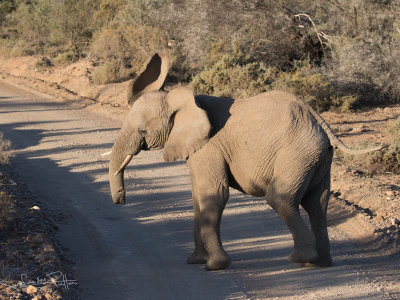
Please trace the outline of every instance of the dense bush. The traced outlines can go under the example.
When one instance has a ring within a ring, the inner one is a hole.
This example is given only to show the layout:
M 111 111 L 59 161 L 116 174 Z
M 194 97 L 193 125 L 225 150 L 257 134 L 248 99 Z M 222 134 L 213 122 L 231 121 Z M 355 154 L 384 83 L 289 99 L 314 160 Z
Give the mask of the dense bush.
M 102 63 L 95 71 L 93 78 L 95 83 L 103 83 L 116 82 L 126 80 L 139 71 L 143 64 L 149 57 L 149 53 L 165 50 L 167 42 L 162 32 L 158 29 L 150 26 L 142 25 L 117 25 L 109 28 L 105 28 L 96 34 L 91 48 L 92 54 L 98 58 Z M 112 71 L 110 74 L 101 74 L 101 73 Z
M 318 69 L 313 67 L 308 60 L 294 62 L 292 70 L 285 72 L 281 72 L 276 80 L 272 84 L 272 89 L 279 89 L 291 92 L 310 105 L 319 112 L 333 109 L 345 112 L 353 108 L 357 101 L 357 97 L 350 95 L 341 96 L 335 94 L 334 90 L 331 83 L 326 75 L 322 74 Z
M 17 6 L 16 5 L 15 0 L 2 0 L 0 3 L 0 26 L 5 20 L 6 16 L 10 14 L 11 12 L 15 10 Z
M 200 92 L 242 97 L 272 88 L 281 88 L 293 91 L 320 110 L 331 108 L 349 109 L 355 105 L 400 103 L 400 0 L 272 0 L 222 1 L 174 0 L 37 0 L 5 0 L 0 2 L 0 55 L 47 54 L 55 63 L 68 63 L 88 55 L 97 59 L 99 67 L 95 72 L 94 81 L 101 83 L 125 80 L 137 73 L 143 62 L 155 51 L 167 50 L 172 58 L 172 65 L 169 80 L 182 81 L 192 81 L 193 87 Z M 243 55 L 239 60 L 232 45 L 240 40 L 240 50 Z M 309 63 L 299 66 L 298 61 Z
M 263 63 L 258 61 L 249 55 L 245 53 L 243 45 L 237 38 L 232 43 L 230 50 L 223 42 L 219 41 L 211 45 L 207 60 L 208 67 L 197 75 L 192 78 L 191 85 L 196 93 L 208 94 L 215 96 L 238 98 L 253 96 L 259 93 L 274 89 L 278 89 L 288 91 L 293 93 L 319 111 L 331 109 L 336 109 L 342 111 L 348 111 L 354 106 L 357 101 L 356 96 L 336 96 L 328 77 L 318 72 L 317 68 L 313 67 L 308 59 L 300 61 L 294 61 L 289 71 L 280 71 L 275 67 L 268 67 Z
M 53 54 L 71 49 L 76 57 L 81 57 L 89 43 L 94 29 L 92 22 L 92 17 L 97 7 L 98 0 L 63 0 L 59 1 L 51 0 L 34 0 L 32 1 L 16 1 L 17 5 L 14 11 L 10 12 L 7 19 L 7 24 L 1 29 L 4 39 L 12 41 L 8 46 L 15 44 L 22 50 L 22 54 L 28 55 L 49 53 Z M 8 45 L 3 43 L 3 47 Z
M 276 1 L 262 1 L 258 0 L 240 1 L 224 1 L 170 0 L 165 3 L 157 20 L 165 29 L 169 39 L 174 39 L 179 47 L 180 54 L 184 56 L 190 68 L 181 70 L 185 72 L 189 72 L 191 76 L 196 74 L 209 64 L 208 55 L 213 43 L 221 41 L 229 48 L 233 40 L 238 39 L 242 42 L 244 52 L 265 65 L 284 69 L 290 67 L 290 61 L 300 59 L 304 56 L 309 56 L 318 59 L 319 53 L 319 46 L 314 44 L 313 40 L 307 31 L 303 34 L 294 21 L 291 13 Z
M 374 168 L 382 172 L 391 172 L 395 173 L 400 174 L 400 116 L 388 129 L 391 136 L 392 140 L 390 144 L 385 146 L 383 149 L 376 153 L 371 155 L 371 162 Z
M 326 69 L 324 71 L 335 86 L 337 93 L 358 95 L 361 104 L 376 104 L 400 101 L 400 56 L 400 0 L 337 0 L 335 1 L 325 1 L 316 9 L 315 18 L 319 20 L 317 27 L 324 35 L 331 48 L 330 55 L 325 58 Z
M 3 135 L 0 131 L 0 164 L 3 164 L 8 163 L 9 156 L 8 151 L 10 148 L 11 142 L 5 139 L 4 139 Z
M 208 57 L 207 55 L 209 67 L 204 70 L 192 79 L 191 84 L 196 94 L 206 94 L 215 96 L 240 98 L 252 96 L 270 89 L 271 84 L 275 78 L 277 73 L 277 69 L 273 67 L 266 67 L 262 62 L 252 61 L 252 58 L 247 55 L 243 52 L 243 44 L 237 39 L 233 41 L 231 50 L 225 49 L 221 41 L 211 45 Z

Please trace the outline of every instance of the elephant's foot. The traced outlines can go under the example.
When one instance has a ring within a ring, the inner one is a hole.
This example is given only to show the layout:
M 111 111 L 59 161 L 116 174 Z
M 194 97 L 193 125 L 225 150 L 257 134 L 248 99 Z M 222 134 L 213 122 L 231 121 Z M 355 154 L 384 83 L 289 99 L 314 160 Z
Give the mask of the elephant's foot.
M 230 257 L 224 252 L 220 252 L 211 256 L 210 256 L 206 264 L 206 269 L 210 271 L 221 270 L 226 269 L 231 263 Z
M 327 267 L 332 266 L 332 259 L 330 255 L 326 257 L 318 257 L 316 260 L 304 263 L 302 263 L 302 266 L 305 267 Z
M 308 263 L 312 263 L 318 260 L 318 254 L 315 248 L 308 248 L 304 247 L 300 248 L 301 247 L 295 247 L 291 254 L 289 255 L 288 259 L 290 262 L 304 264 Z
M 196 249 L 187 259 L 187 263 L 190 264 L 205 264 L 207 261 L 209 256 L 205 249 L 201 250 Z

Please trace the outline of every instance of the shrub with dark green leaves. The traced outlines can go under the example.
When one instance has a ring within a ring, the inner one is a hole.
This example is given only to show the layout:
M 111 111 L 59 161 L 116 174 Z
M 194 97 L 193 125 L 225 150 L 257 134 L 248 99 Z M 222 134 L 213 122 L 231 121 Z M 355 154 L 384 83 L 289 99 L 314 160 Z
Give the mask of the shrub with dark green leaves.
M 275 89 L 284 90 L 293 93 L 318 111 L 324 111 L 330 109 L 336 109 L 342 111 L 347 111 L 351 110 L 356 102 L 357 98 L 351 95 L 340 96 L 335 94 L 328 77 L 320 73 L 317 67 L 312 66 L 309 60 L 295 61 L 292 65 L 292 69 L 288 71 L 280 71 L 274 67 L 269 67 L 255 60 L 244 52 L 241 42 L 237 39 L 232 42 L 231 49 L 228 54 L 220 54 L 227 52 L 227 45 L 219 41 L 211 45 L 209 54 L 207 57 L 210 66 L 193 78 L 191 84 L 195 92 L 217 96 L 238 98 L 249 97 L 268 90 Z
M 376 153 L 372 154 L 370 161 L 376 171 L 381 172 L 392 172 L 400 175 L 400 117 L 389 127 L 388 131 L 391 136 L 392 140 L 390 144 L 385 146 L 384 148 Z
M 205 94 L 222 97 L 242 98 L 252 96 L 270 89 L 270 85 L 274 80 L 277 74 L 277 69 L 273 67 L 266 67 L 263 63 L 252 61 L 248 56 L 243 53 L 241 46 L 240 41 L 234 40 L 232 44 L 232 49 L 229 54 L 221 55 L 219 54 L 222 48 L 218 43 L 213 46 L 214 50 L 210 52 L 208 59 L 211 65 L 193 78 L 190 83 L 196 94 Z
M 9 154 L 8 152 L 11 146 L 11 142 L 3 137 L 3 133 L 0 132 L 0 164 L 4 164 L 8 163 L 9 159 Z
M 69 64 L 77 61 L 79 58 L 75 52 L 71 50 L 66 50 L 68 51 L 63 51 L 58 53 L 56 57 L 54 58 L 54 62 L 57 64 L 61 64 L 61 65 L 65 64 Z
M 99 66 L 93 71 L 92 78 L 92 82 L 95 84 L 105 84 L 110 83 L 117 82 L 121 81 L 120 70 L 120 66 L 116 64 L 110 63 L 106 63 Z
M 330 81 L 324 74 L 320 73 L 318 69 L 312 66 L 308 60 L 303 61 L 294 62 L 293 70 L 285 72 L 281 72 L 277 78 L 272 84 L 272 88 L 291 92 L 310 105 L 319 112 L 334 109 L 341 111 L 348 111 L 352 109 L 357 100 L 355 96 L 350 95 L 340 96 L 335 94 Z
M 15 0 L 2 0 L 0 3 L 0 24 L 2 24 L 5 20 L 6 16 L 10 14 L 12 12 L 17 8 L 17 5 Z

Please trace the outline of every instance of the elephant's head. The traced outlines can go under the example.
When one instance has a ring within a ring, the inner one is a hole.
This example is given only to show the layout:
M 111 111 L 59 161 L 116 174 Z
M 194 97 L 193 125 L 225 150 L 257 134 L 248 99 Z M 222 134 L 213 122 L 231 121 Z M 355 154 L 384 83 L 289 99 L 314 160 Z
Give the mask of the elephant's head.
M 177 87 L 168 93 L 160 90 L 164 82 L 168 68 L 168 59 L 162 55 L 155 54 L 148 64 L 145 70 L 129 86 L 128 101 L 132 105 L 112 149 L 109 167 L 109 179 L 113 203 L 118 204 L 125 204 L 124 170 L 134 155 L 138 154 L 142 150 L 149 150 L 164 149 L 163 156 L 167 162 L 184 159 L 207 143 L 211 127 L 206 112 L 196 105 L 193 93 L 188 87 Z

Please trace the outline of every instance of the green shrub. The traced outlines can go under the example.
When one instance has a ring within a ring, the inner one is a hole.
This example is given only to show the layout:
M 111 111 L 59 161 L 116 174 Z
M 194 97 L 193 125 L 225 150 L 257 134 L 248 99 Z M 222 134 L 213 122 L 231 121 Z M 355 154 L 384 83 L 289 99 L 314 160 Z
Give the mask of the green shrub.
M 222 41 L 227 45 L 225 54 L 229 52 L 230 46 L 233 40 L 238 39 L 242 41 L 244 52 L 266 66 L 284 69 L 290 65 L 290 61 L 309 55 L 313 57 L 316 52 L 309 44 L 309 38 L 300 34 L 298 25 L 293 21 L 293 14 L 277 1 L 262 1 L 258 0 L 238 1 L 207 1 L 187 0 L 183 1 L 167 0 L 161 8 L 155 9 L 156 13 L 146 16 L 146 21 L 150 18 L 149 22 L 155 21 L 164 28 L 169 39 L 173 39 L 178 41 L 181 53 L 190 66 L 189 70 L 182 70 L 182 72 L 188 72 L 192 75 L 198 74 L 207 63 L 210 46 L 210 41 Z
M 101 82 L 105 80 L 104 82 L 114 82 L 129 79 L 132 74 L 138 73 L 141 69 L 144 63 L 150 56 L 156 52 L 165 50 L 167 42 L 161 31 L 157 28 L 144 25 L 120 25 L 107 28 L 105 28 L 96 34 L 91 49 L 93 55 L 103 62 L 103 66 L 99 67 L 97 72 L 104 74 L 98 76 L 100 81 L 94 78 L 94 82 Z M 105 76 L 106 72 L 111 72 L 110 75 Z
M 103 65 L 99 66 L 93 71 L 92 78 L 92 82 L 95 84 L 104 84 L 121 81 L 120 80 L 119 73 L 119 66 L 115 64 L 110 63 L 106 63 Z
M 120 11 L 125 9 L 127 4 L 125 0 L 101 0 L 98 8 L 93 16 L 94 22 L 98 27 L 106 26 L 112 22 L 118 13 Z
M 10 141 L 7 140 L 3 138 L 3 133 L 0 132 L 0 164 L 4 164 L 8 163 L 9 159 L 9 155 L 8 151 L 10 150 L 11 145 Z
M 46 68 L 54 66 L 51 60 L 45 57 L 41 57 L 43 58 L 38 59 L 35 64 L 35 67 L 38 68 Z
M 307 19 L 304 28 L 310 32 L 318 32 L 322 41 L 326 46 L 326 50 L 323 54 L 324 67 L 320 71 L 328 77 L 336 94 L 343 95 L 355 95 L 359 100 L 356 105 L 383 105 L 390 102 L 399 102 L 400 96 L 400 62 L 398 58 L 400 54 L 400 20 L 399 16 L 400 6 L 400 0 L 387 0 L 383 1 L 369 0 L 348 0 L 320 1 L 313 3 L 306 0 L 303 6 L 296 1 L 283 0 L 284 4 L 296 11 L 308 11 L 315 23 L 311 24 Z
M 15 0 L 2 0 L 0 3 L 0 26 L 5 20 L 6 16 L 16 9 L 17 5 Z
M 400 175 L 400 117 L 387 129 L 392 139 L 391 143 L 376 153 L 370 155 L 370 162 L 375 170 L 379 172 L 392 172 Z
M 54 57 L 54 62 L 57 64 L 62 64 L 60 65 L 72 63 L 77 61 L 78 59 L 77 55 L 71 50 L 70 50 L 63 52 L 59 52 L 55 58 Z
M 197 94 L 206 94 L 221 97 L 227 97 L 240 98 L 252 96 L 268 90 L 272 81 L 276 75 L 276 68 L 267 68 L 264 64 L 255 62 L 241 65 L 236 63 L 227 55 L 223 57 L 212 66 L 206 69 L 192 79 L 190 84 L 191 86 Z
M 393 123 L 389 128 L 388 131 L 392 138 L 393 144 L 398 145 L 400 145 L 400 117 L 395 121 Z
M 381 149 L 377 154 L 373 155 L 370 161 L 374 168 L 378 173 L 389 172 L 400 174 L 400 146 L 398 145 L 391 144 Z
M 227 45 L 221 40 L 211 44 L 209 54 L 207 58 L 209 66 L 197 75 L 193 77 L 190 84 L 196 94 L 205 94 L 222 97 L 242 98 L 252 96 L 270 89 L 270 85 L 276 77 L 277 69 L 273 67 L 267 67 L 261 62 L 253 61 L 251 57 L 245 54 L 243 46 L 239 39 L 234 39 L 230 46 L 230 51 L 226 54 Z
M 16 5 L 14 10 L 10 11 L 7 16 L 7 20 L 4 28 L 0 29 L 0 33 L 8 29 L 12 29 L 14 43 L 20 43 L 20 47 L 23 49 L 22 54 L 56 54 L 67 47 L 73 51 L 78 57 L 82 56 L 84 51 L 90 42 L 94 29 L 93 22 L 93 15 L 97 8 L 99 0 L 35 0 L 33 1 L 15 1 Z
M 324 111 L 330 109 L 334 109 L 342 111 L 348 111 L 352 109 L 358 98 L 349 95 L 341 96 L 335 94 L 328 77 L 318 72 L 318 69 L 312 66 L 309 60 L 299 61 L 295 61 L 292 65 L 292 70 L 279 72 L 277 68 L 273 67 L 267 67 L 262 63 L 254 61 L 254 58 L 244 53 L 243 48 L 239 40 L 233 40 L 230 53 L 223 55 L 219 54 L 225 50 L 227 45 L 219 41 L 211 45 L 209 54 L 207 58 L 210 66 L 191 79 L 191 85 L 195 92 L 217 96 L 239 98 L 252 96 L 271 89 L 277 89 L 291 92 L 310 105 L 318 111 Z
M 6 39 L 0 39 L 0 56 L 4 57 L 8 57 L 10 56 L 10 52 L 12 48 L 12 44 L 13 44 L 8 38 Z
M 28 52 L 27 52 L 25 48 L 19 43 L 17 43 L 11 48 L 8 56 L 13 57 L 17 57 L 29 54 L 32 54 Z
M 17 34 L 16 35 L 18 45 L 19 43 L 19 48 L 23 49 L 22 53 L 24 54 L 31 51 L 35 53 L 43 53 L 45 47 L 49 41 L 52 26 L 53 4 L 51 0 L 38 0 L 34 1 L 21 1 L 15 11 L 10 16 L 10 25 L 16 29 Z
M 279 89 L 291 92 L 310 105 L 319 112 L 334 109 L 341 111 L 348 111 L 352 109 L 357 101 L 356 97 L 351 95 L 341 96 L 335 94 L 330 81 L 329 78 L 321 73 L 310 64 L 309 60 L 294 62 L 293 71 L 281 72 L 276 80 L 271 86 L 275 89 Z
M 273 84 L 273 88 L 289 91 L 293 93 L 304 101 L 320 111 L 326 110 L 331 106 L 330 96 L 331 94 L 329 81 L 321 74 L 314 71 L 309 64 L 304 64 L 296 67 L 290 72 L 282 72 Z
M 368 39 L 363 38 L 343 39 L 334 44 L 334 56 L 327 63 L 326 73 L 334 85 L 335 90 L 339 93 L 354 94 L 361 100 L 359 104 L 364 105 L 372 105 L 399 102 L 400 96 L 400 62 L 398 58 L 400 55 L 400 38 L 391 42 L 392 46 L 383 43 L 378 34 L 371 33 Z

